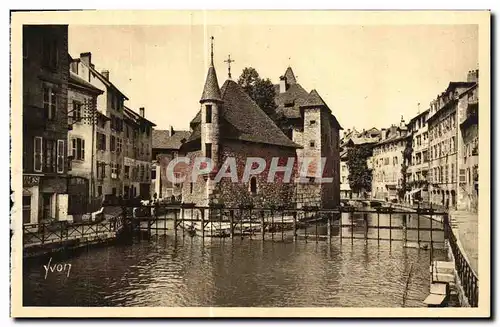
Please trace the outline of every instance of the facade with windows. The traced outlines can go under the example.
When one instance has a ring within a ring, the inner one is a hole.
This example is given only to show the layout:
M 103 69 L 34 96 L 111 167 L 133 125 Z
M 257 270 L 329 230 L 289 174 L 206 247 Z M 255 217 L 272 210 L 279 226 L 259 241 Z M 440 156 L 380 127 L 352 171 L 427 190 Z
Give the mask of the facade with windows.
M 398 192 L 402 186 L 402 175 L 403 153 L 406 147 L 407 135 L 408 131 L 403 119 L 399 126 L 393 125 L 387 129 L 382 129 L 381 134 L 381 140 L 373 147 L 372 172 L 372 198 L 391 200 L 398 199 Z
M 128 199 L 138 197 L 142 199 L 148 199 L 152 198 L 151 189 L 152 146 L 152 135 L 155 124 L 145 118 L 145 108 L 141 107 L 138 114 L 129 108 L 125 107 L 124 112 L 124 134 L 122 147 L 124 152 L 123 173 L 123 196 Z
M 35 223 L 43 221 L 60 220 L 67 220 L 68 199 L 67 188 L 67 146 L 68 130 L 67 105 L 69 64 L 68 59 L 68 25 L 23 25 L 23 223 Z
M 123 196 L 123 180 L 122 182 L 124 157 L 123 153 L 124 115 L 124 101 L 129 99 L 111 82 L 110 76 L 110 72 L 106 70 L 97 71 L 93 62 L 91 53 L 81 53 L 79 58 L 72 59 L 71 64 L 71 71 L 87 82 L 99 89 L 105 92 L 97 98 L 97 107 L 98 115 L 96 133 L 96 196 L 102 200 L 107 199 L 113 199 Z
M 406 171 L 407 175 L 406 179 L 407 183 L 406 201 L 412 203 L 416 200 L 421 201 L 428 201 L 428 189 L 427 178 L 429 167 L 428 131 L 427 120 L 429 109 L 420 113 L 416 116 L 412 118 L 408 124 L 408 131 L 411 135 L 412 154 Z
M 465 91 L 473 86 L 476 82 L 451 82 L 446 90 L 437 97 L 431 104 L 428 120 L 429 146 L 429 156 L 430 160 L 428 178 L 429 182 L 430 202 L 433 204 L 456 209 L 457 205 L 457 196 L 459 181 L 459 158 L 461 150 L 458 143 L 460 134 L 459 121 L 457 118 L 458 107 L 460 96 Z
M 170 130 L 153 130 L 152 147 L 153 154 L 152 159 L 151 184 L 152 194 L 156 194 L 158 199 L 172 202 L 182 200 L 182 184 L 171 180 L 167 175 L 167 167 L 172 160 L 178 156 L 180 147 L 186 142 L 190 135 L 190 131 L 174 130 L 171 126 Z M 185 167 L 181 162 L 175 166 L 173 173 L 176 178 L 181 178 L 185 171 Z
M 97 99 L 103 92 L 71 71 L 69 75 L 68 92 L 68 125 L 70 126 L 68 136 L 68 146 L 69 172 L 71 178 L 69 194 L 69 214 L 85 213 L 88 206 L 96 196 L 96 180 L 95 176 L 96 170 L 96 148 L 97 138 L 96 123 L 100 115 L 97 111 Z M 86 185 L 78 187 L 74 185 Z
M 476 84 L 459 96 L 458 107 L 458 116 L 460 132 L 459 133 L 459 154 L 458 159 L 459 175 L 457 195 L 457 209 L 477 213 L 478 207 L 479 183 L 479 136 L 478 123 L 479 101 L 478 93 L 480 87 Z M 476 74 L 475 80 L 477 80 L 478 71 L 469 72 L 469 80 L 473 80 L 470 75 Z

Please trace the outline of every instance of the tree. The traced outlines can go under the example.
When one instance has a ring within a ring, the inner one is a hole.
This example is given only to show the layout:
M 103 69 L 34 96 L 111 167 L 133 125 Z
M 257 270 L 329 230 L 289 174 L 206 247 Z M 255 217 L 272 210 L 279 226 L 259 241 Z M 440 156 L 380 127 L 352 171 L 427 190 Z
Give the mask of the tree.
M 258 73 L 253 67 L 247 67 L 243 69 L 242 73 L 238 79 L 238 83 L 244 90 L 257 104 L 267 115 L 273 119 L 276 119 L 276 105 L 274 99 L 276 94 L 275 93 L 274 86 L 269 78 L 264 79 L 260 77 Z
M 350 187 L 353 192 L 358 193 L 362 191 L 371 191 L 372 177 L 372 173 L 370 168 L 369 170 L 367 164 L 367 160 L 372 154 L 372 148 L 368 145 L 361 145 L 363 146 L 349 148 L 347 154 L 347 165 L 349 170 L 349 174 L 348 178 Z

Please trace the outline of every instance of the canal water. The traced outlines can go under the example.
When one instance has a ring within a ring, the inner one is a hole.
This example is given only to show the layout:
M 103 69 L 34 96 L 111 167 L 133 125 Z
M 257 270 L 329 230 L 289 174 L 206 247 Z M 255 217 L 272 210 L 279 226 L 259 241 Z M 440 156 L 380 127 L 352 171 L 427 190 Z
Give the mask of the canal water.
M 25 306 L 235 306 L 278 307 L 402 307 L 404 294 L 406 293 L 405 307 L 421 307 L 429 291 L 430 276 L 429 269 L 431 251 L 419 248 L 405 247 L 402 241 L 350 239 L 333 237 L 331 241 L 299 240 L 295 242 L 288 240 L 263 241 L 256 237 L 251 240 L 247 237 L 225 238 L 176 237 L 169 234 L 152 237 L 148 240 L 137 240 L 130 244 L 116 244 L 111 246 L 96 248 L 66 257 L 53 258 L 50 264 L 71 264 L 71 271 L 46 271 L 43 265 L 47 265 L 49 258 L 24 264 L 23 302 Z M 352 234 L 358 237 L 364 237 L 364 217 L 360 214 L 350 216 L 344 213 L 343 224 L 352 223 L 354 227 L 345 227 L 341 233 L 346 237 Z M 388 215 L 368 214 L 369 225 L 388 224 Z M 432 254 L 434 260 L 445 260 L 447 254 L 441 249 L 435 249 Z M 392 215 L 390 225 L 404 222 L 402 216 Z M 412 226 L 417 223 L 407 217 L 406 224 Z M 368 235 L 377 236 L 377 230 L 370 229 Z M 422 232 L 421 241 L 430 237 Z M 394 238 L 402 231 L 392 231 Z M 384 237 L 388 237 L 389 231 L 383 230 Z M 435 231 L 434 242 L 438 237 Z

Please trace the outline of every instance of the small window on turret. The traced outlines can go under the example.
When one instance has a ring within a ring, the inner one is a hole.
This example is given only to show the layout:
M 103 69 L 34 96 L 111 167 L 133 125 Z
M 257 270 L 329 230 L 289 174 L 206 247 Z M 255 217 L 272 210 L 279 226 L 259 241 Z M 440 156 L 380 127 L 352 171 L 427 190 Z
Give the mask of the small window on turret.
M 206 105 L 206 117 L 205 122 L 207 123 L 211 123 L 212 121 L 212 105 Z
M 310 123 L 310 125 L 315 125 L 316 124 L 316 120 L 311 120 Z

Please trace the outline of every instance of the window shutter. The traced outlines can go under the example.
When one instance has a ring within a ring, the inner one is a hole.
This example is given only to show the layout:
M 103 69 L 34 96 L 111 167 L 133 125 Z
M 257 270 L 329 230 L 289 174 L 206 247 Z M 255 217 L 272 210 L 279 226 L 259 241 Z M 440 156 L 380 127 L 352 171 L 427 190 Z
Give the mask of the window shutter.
M 81 160 L 85 160 L 85 141 L 83 138 L 81 141 L 81 153 L 80 151 Z
M 42 170 L 42 162 L 43 158 L 42 151 L 42 144 L 43 140 L 42 137 L 35 137 L 34 142 L 34 171 L 41 172 Z
M 77 145 L 76 143 L 77 141 L 74 137 L 72 140 L 72 155 L 73 159 L 77 159 Z
M 64 173 L 64 140 L 58 140 L 57 143 L 57 172 L 60 173 Z

